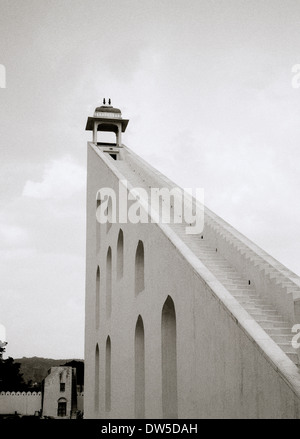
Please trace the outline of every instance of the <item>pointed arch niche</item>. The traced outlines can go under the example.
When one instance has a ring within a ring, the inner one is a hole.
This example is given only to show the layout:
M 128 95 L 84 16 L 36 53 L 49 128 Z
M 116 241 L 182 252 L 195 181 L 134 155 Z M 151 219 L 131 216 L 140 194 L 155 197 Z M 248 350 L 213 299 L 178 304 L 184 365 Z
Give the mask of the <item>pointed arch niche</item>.
M 112 256 L 111 247 L 109 247 L 107 252 L 106 269 L 106 314 L 107 318 L 109 318 L 111 314 L 111 310 L 112 292 Z
M 173 419 L 178 417 L 177 396 L 177 369 L 176 326 L 176 316 L 174 303 L 170 296 L 168 296 L 162 308 L 161 327 L 161 331 L 162 337 L 161 341 L 162 359 L 162 397 L 163 417 Z
M 100 328 L 99 327 L 100 317 L 100 269 L 98 265 L 97 269 L 96 278 L 96 290 L 95 311 L 95 315 L 96 329 Z
M 108 413 L 111 409 L 111 341 L 109 336 L 108 335 L 106 342 L 106 349 L 105 370 L 105 404 L 106 410 Z
M 117 279 L 119 280 L 123 277 L 124 257 L 124 237 L 122 229 L 121 228 L 118 235 L 117 248 Z
M 99 352 L 99 348 L 97 343 L 95 351 L 95 379 L 94 396 L 94 400 L 95 412 L 98 412 L 99 410 L 99 381 L 100 367 Z
M 144 327 L 142 319 L 140 315 L 137 320 L 135 332 L 135 418 L 141 419 L 145 418 L 145 354 L 144 331 Z
M 142 241 L 140 240 L 138 243 L 136 251 L 135 260 L 135 294 L 136 296 L 141 292 L 143 291 L 145 287 L 144 274 L 144 246 Z

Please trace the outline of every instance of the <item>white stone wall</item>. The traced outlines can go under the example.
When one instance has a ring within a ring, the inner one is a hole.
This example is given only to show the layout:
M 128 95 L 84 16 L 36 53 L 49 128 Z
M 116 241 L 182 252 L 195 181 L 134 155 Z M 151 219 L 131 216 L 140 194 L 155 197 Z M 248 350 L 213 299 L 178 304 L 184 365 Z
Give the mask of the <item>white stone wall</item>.
M 42 399 L 41 392 L 0 392 L 0 414 L 13 414 L 16 412 L 22 415 L 34 415 L 36 411 L 40 411 Z
M 57 417 L 58 402 L 60 398 L 64 398 L 67 404 L 66 418 L 70 418 L 71 412 L 71 402 L 72 380 L 72 368 L 67 366 L 61 366 L 57 367 L 52 367 L 49 375 L 45 378 L 44 385 L 43 416 Z M 60 383 L 65 383 L 65 388 L 64 392 L 60 391 Z
M 255 321 L 246 313 L 198 260 L 167 227 L 161 227 L 156 224 L 114 224 L 108 229 L 106 225 L 102 225 L 98 238 L 100 246 L 96 243 L 96 194 L 99 188 L 107 186 L 117 189 L 119 174 L 126 171 L 126 163 L 109 161 L 109 158 L 101 158 L 90 145 L 88 152 L 87 225 L 86 308 L 85 349 L 85 397 L 84 402 L 86 418 L 135 418 L 135 330 L 138 317 L 142 318 L 144 327 L 145 373 L 145 418 L 161 418 L 165 415 L 163 410 L 162 365 L 162 309 L 168 297 L 173 300 L 176 314 L 176 329 L 177 401 L 179 418 L 298 418 L 300 414 L 300 385 L 297 368 L 275 344 L 258 327 Z M 143 241 L 145 254 L 145 290 L 135 297 L 135 253 L 139 240 Z M 106 254 L 110 246 L 112 257 L 112 285 L 111 316 L 106 315 Z M 121 279 L 116 278 L 117 242 L 120 228 L 122 228 L 124 239 L 124 273 Z M 96 329 L 96 274 L 98 265 L 100 269 L 100 304 L 99 329 Z M 107 340 L 110 336 L 111 356 L 111 372 L 109 380 L 107 373 Z M 107 406 L 106 395 L 110 380 L 111 406 Z M 95 360 L 96 345 L 99 350 L 99 362 Z M 99 364 L 99 370 L 95 370 L 95 364 Z M 114 165 L 119 170 L 114 172 Z
M 41 410 L 42 402 L 42 396 L 41 392 L 0 392 L 0 414 L 13 414 L 16 412 L 20 415 L 34 415 L 36 412 Z M 83 403 L 84 397 L 84 393 L 77 393 L 77 409 L 83 413 L 84 409 Z
M 77 393 L 77 410 L 81 411 L 82 414 L 84 411 L 84 394 L 82 391 L 81 393 Z

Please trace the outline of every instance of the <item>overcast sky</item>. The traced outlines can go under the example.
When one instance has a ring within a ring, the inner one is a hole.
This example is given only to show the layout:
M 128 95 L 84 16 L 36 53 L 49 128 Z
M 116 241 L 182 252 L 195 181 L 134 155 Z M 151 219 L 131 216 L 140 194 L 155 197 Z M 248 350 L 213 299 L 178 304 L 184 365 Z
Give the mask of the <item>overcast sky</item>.
M 85 230 L 86 144 L 92 133 L 85 131 L 86 120 L 106 96 L 130 120 L 123 142 L 183 188 L 204 187 L 206 205 L 294 272 L 300 275 L 300 206 L 299 197 L 300 89 L 292 86 L 292 67 L 300 62 L 300 0 L 294 0 L 109 0 L 0 0 L 0 63 L 6 68 L 6 88 L 0 88 L 1 193 L 0 204 L 0 322 L 6 327 L 8 356 L 40 356 L 56 358 L 84 358 Z

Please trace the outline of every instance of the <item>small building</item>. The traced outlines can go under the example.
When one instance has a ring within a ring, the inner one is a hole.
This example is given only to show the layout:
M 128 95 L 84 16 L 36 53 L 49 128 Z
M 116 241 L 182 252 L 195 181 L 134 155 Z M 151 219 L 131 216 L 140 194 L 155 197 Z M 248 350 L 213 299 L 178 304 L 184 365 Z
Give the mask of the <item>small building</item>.
M 69 366 L 51 367 L 48 376 L 44 379 L 43 384 L 42 412 L 42 416 L 58 419 L 64 418 L 65 419 L 76 418 L 77 410 L 77 392 L 76 369 Z

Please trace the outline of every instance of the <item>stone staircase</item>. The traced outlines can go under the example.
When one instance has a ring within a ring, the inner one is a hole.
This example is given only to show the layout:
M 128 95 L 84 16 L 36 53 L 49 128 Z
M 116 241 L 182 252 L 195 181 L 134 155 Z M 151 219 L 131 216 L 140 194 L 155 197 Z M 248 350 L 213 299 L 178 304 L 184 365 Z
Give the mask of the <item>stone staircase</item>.
M 295 364 L 299 365 L 298 355 L 296 351 L 292 346 L 291 341 L 294 334 L 291 331 L 291 325 L 289 321 L 283 317 L 281 313 L 264 297 L 250 284 L 248 279 L 242 276 L 226 258 L 213 246 L 199 235 L 187 235 L 185 232 L 185 224 L 172 224 L 171 222 L 170 227 L 204 265 L 239 303 Z M 297 288 L 290 279 L 285 276 L 285 273 L 281 273 L 269 263 L 249 248 L 236 237 L 231 235 L 211 217 L 206 215 L 206 223 L 205 227 L 212 227 L 215 233 L 220 235 L 228 241 L 228 245 L 234 246 L 241 256 L 246 254 L 246 257 L 253 263 L 259 265 L 259 269 L 264 271 L 275 283 L 280 285 L 280 288 L 284 288 L 286 293 L 293 293 Z M 146 189 L 150 196 L 150 188 L 146 183 L 138 169 L 132 175 L 133 168 L 125 161 L 116 161 L 116 166 L 123 176 L 131 183 L 133 187 L 140 187 Z
M 260 249 L 260 252 L 264 254 L 264 257 L 260 256 L 252 247 L 257 247 L 249 241 L 249 245 L 247 245 L 235 236 L 236 231 L 230 226 L 226 224 L 220 225 L 214 214 L 206 208 L 205 211 L 205 222 L 208 227 L 212 229 L 215 235 L 223 240 L 244 259 L 255 266 L 267 276 L 271 280 L 273 280 L 274 285 L 278 286 L 285 290 L 285 293 L 293 295 L 300 298 L 300 278 L 292 272 Z
M 186 235 L 184 229 L 183 225 L 171 224 L 172 228 L 182 240 L 193 252 L 209 270 L 240 304 L 249 314 L 266 332 L 296 365 L 298 365 L 298 356 L 296 351 L 292 346 L 291 341 L 294 334 L 291 331 L 291 326 L 289 322 L 283 318 L 281 314 L 275 309 L 275 307 L 259 294 L 251 284 L 249 286 L 249 281 L 241 276 L 220 253 L 210 246 L 198 235 Z

